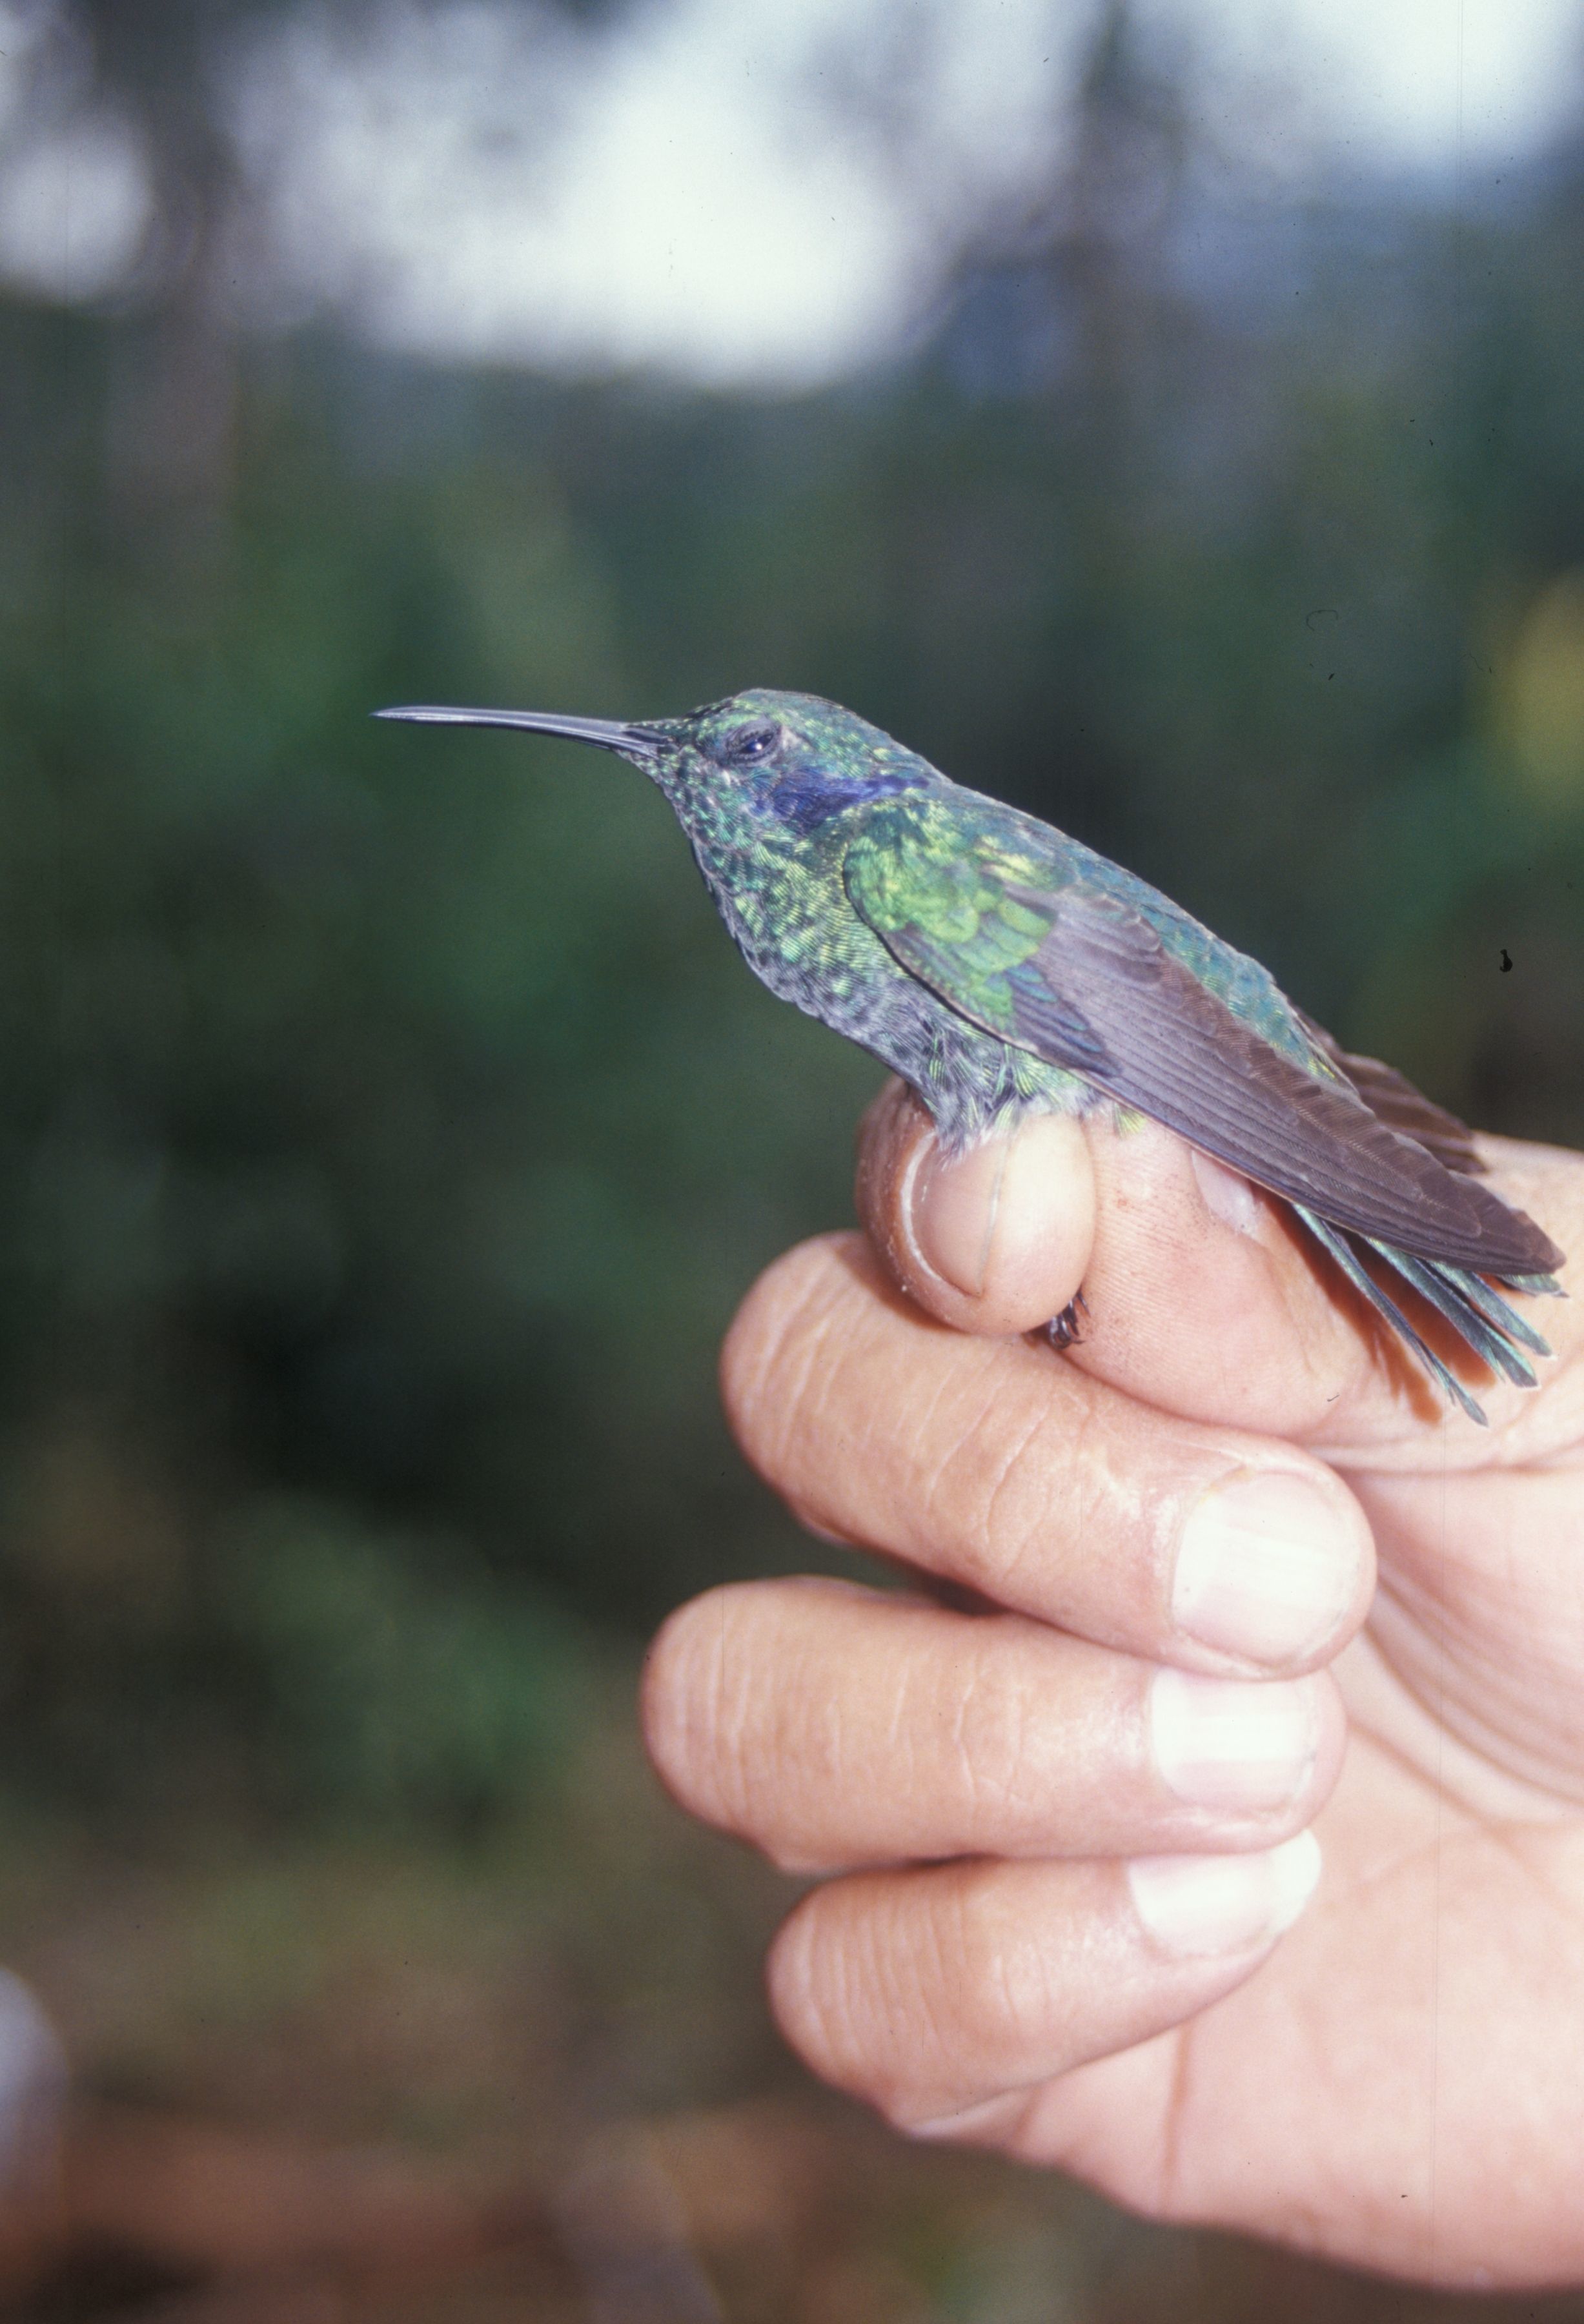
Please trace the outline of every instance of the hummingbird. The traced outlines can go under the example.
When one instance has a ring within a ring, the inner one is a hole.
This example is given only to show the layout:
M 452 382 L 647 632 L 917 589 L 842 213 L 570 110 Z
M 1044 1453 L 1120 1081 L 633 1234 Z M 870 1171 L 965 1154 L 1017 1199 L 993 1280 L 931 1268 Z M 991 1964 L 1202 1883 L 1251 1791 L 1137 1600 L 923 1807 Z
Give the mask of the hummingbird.
M 746 963 L 770 991 L 864 1047 L 911 1086 L 932 1113 L 941 1149 L 953 1157 L 1036 1114 L 1147 1116 L 1278 1199 L 1454 1403 L 1476 1423 L 1487 1416 L 1400 1305 L 1404 1286 L 1445 1319 L 1487 1369 L 1528 1388 L 1550 1347 L 1503 1293 L 1562 1295 L 1554 1277 L 1565 1256 L 1534 1222 L 1485 1185 L 1470 1131 L 1386 1065 L 1349 1055 L 1283 994 L 1271 975 L 1138 877 L 1036 817 L 958 784 L 854 712 L 809 694 L 754 687 L 676 717 L 631 723 L 531 711 L 402 706 L 375 715 L 427 724 L 506 728 L 577 741 L 619 755 L 650 776 L 676 814 L 718 909 Z M 1078 1339 L 1081 1296 L 1047 1327 L 1058 1350 Z

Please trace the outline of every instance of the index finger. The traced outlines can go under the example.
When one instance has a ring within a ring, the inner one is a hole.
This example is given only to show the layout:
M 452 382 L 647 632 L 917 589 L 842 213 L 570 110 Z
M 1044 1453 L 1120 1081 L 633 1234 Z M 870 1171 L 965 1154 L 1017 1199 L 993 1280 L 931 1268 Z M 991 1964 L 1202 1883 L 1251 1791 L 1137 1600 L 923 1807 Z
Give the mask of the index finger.
M 722 1359 L 728 1417 L 747 1456 L 804 1520 L 1097 1644 L 1193 1669 L 1287 1670 L 1315 1666 L 1363 1619 L 1373 1582 L 1372 1543 L 1359 1505 L 1328 1466 L 1295 1447 L 1229 1428 L 1207 1428 L 1150 1410 L 1019 1339 L 971 1339 L 942 1328 L 889 1288 L 867 1245 L 854 1236 L 821 1238 L 784 1256 L 758 1280 L 734 1321 Z

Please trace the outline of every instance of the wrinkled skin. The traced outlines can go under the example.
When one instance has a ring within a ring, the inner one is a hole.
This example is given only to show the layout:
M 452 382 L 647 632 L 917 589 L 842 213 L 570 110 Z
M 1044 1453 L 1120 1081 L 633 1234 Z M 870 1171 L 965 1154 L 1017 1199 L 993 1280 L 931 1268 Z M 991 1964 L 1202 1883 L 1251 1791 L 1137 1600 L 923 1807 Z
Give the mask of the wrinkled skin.
M 859 1194 L 867 1236 L 827 1236 L 787 1254 L 749 1294 L 723 1355 L 726 1404 L 746 1454 L 814 1529 L 879 1550 L 911 1572 L 906 1592 L 791 1580 L 717 1589 L 671 1617 L 650 1654 L 643 1707 L 654 1762 L 685 1805 L 815 1881 L 787 1918 L 769 1963 L 772 2001 L 787 2036 L 814 2069 L 916 2134 L 968 2140 L 1068 2171 L 1156 2218 L 1213 2222 L 1428 2282 L 1540 2285 L 1584 2276 L 1584 1303 L 1529 1305 L 1557 1352 L 1536 1394 L 1482 1384 L 1488 1431 L 1447 1410 L 1267 1202 L 1157 1129 L 1045 1121 L 946 1167 L 917 1104 L 893 1085 L 865 1124 Z M 1490 1140 L 1493 1182 L 1574 1254 L 1584 1250 L 1584 1159 Z M 1022 1335 L 1061 1310 L 1082 1283 L 1084 1339 L 1067 1357 Z

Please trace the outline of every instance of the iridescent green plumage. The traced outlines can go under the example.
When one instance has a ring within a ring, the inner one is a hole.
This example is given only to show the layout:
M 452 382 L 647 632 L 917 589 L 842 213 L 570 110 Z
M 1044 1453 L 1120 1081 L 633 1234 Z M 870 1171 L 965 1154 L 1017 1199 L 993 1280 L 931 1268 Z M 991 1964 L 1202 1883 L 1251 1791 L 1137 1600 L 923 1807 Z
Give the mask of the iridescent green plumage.
M 1094 896 L 1110 898 L 1155 932 L 1165 954 L 1274 1047 L 1312 1071 L 1332 1072 L 1328 1060 L 1316 1060 L 1293 1011 L 1265 969 L 1219 939 L 1148 886 L 1087 847 L 996 802 L 954 788 L 951 796 L 892 801 L 872 809 L 846 852 L 846 886 L 855 908 L 910 969 L 965 1014 L 1009 1040 L 1018 1040 L 1017 995 L 1028 990 L 1041 948 L 1052 936 L 1063 892 L 1080 884 Z
M 1496 1287 L 1551 1293 L 1562 1255 L 1536 1225 L 1481 1185 L 1469 1133 L 1384 1065 L 1347 1056 L 1284 997 L 1268 973 L 1122 868 L 1030 816 L 959 786 L 862 719 L 819 698 L 758 688 L 677 719 L 633 725 L 527 713 L 403 709 L 382 715 L 566 733 L 626 755 L 652 776 L 677 814 L 715 901 L 750 965 L 773 991 L 867 1047 L 913 1084 L 934 1112 L 943 1144 L 957 1151 L 1035 1111 L 1082 1113 L 1105 1102 L 1150 1116 L 1290 1204 L 1313 1237 L 1466 1412 L 1485 1416 L 1377 1276 L 1377 1261 L 1440 1313 L 1483 1361 L 1521 1385 L 1534 1382 L 1526 1353 L 1550 1351 Z

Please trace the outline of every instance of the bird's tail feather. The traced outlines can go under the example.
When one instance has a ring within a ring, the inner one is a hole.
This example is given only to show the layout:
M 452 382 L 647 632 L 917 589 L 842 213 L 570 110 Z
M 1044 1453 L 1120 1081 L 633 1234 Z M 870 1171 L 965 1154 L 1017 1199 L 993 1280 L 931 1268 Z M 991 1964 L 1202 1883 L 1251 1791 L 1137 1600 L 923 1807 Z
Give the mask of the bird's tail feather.
M 1369 1276 L 1348 1237 L 1303 1206 L 1294 1204 L 1297 1214 L 1344 1274 L 1404 1342 L 1446 1395 L 1479 1425 L 1487 1425 L 1483 1410 L 1423 1338 L 1389 1295 Z M 1394 1251 L 1387 1253 L 1393 1266 L 1405 1271 L 1404 1256 Z
M 1518 1386 L 1535 1387 L 1537 1377 L 1524 1351 L 1543 1358 L 1552 1353 L 1545 1339 L 1502 1296 L 1496 1286 L 1532 1295 L 1566 1296 L 1553 1276 L 1499 1277 L 1491 1280 L 1446 1262 L 1423 1259 L 1375 1238 L 1353 1238 L 1300 1206 L 1295 1206 L 1311 1232 L 1409 1348 L 1452 1401 L 1480 1425 L 1487 1425 L 1484 1412 L 1425 1342 L 1395 1303 L 1363 1266 L 1357 1244 L 1362 1241 L 1450 1323 L 1469 1347 L 1489 1369 Z
M 1447 1267 L 1441 1270 L 1475 1307 L 1509 1340 L 1514 1340 L 1541 1357 L 1551 1357 L 1552 1351 L 1543 1337 L 1483 1278 L 1466 1270 Z M 1560 1297 L 1566 1297 L 1553 1277 L 1519 1278 L 1497 1277 L 1505 1287 Z
M 1515 1384 L 1524 1388 L 1536 1386 L 1536 1376 L 1521 1346 L 1538 1346 L 1535 1352 L 1549 1352 L 1537 1334 L 1524 1325 L 1515 1334 L 1511 1327 L 1520 1320 L 1493 1294 L 1493 1304 L 1506 1312 L 1506 1325 L 1493 1317 L 1449 1268 L 1444 1273 L 1433 1264 L 1372 1242 L 1373 1248 L 1449 1321 L 1486 1364 Z

